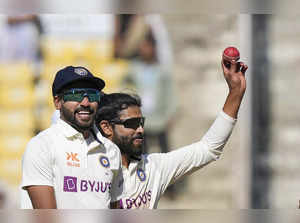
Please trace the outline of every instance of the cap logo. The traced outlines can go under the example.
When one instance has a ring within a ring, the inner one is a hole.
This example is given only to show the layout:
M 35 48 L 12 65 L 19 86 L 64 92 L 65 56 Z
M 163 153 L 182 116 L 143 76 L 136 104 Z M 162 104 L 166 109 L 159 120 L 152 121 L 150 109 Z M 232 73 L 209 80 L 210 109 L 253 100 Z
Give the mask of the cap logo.
M 75 68 L 74 71 L 75 73 L 81 76 L 85 76 L 88 75 L 88 71 L 83 68 Z

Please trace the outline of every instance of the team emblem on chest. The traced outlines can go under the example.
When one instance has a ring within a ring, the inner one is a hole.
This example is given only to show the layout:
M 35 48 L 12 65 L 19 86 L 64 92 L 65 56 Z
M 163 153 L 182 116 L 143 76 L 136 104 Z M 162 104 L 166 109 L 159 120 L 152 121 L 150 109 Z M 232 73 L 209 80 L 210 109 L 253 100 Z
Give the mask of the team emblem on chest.
M 109 159 L 105 156 L 100 156 L 99 160 L 101 165 L 106 168 L 108 168 L 110 165 Z
M 68 166 L 73 167 L 80 167 L 80 161 L 78 155 L 78 153 L 68 152 L 66 152 L 67 158 L 66 156 L 67 164 Z
M 146 180 L 146 175 L 144 171 L 145 170 L 139 169 L 137 169 L 137 174 L 139 178 L 142 182 Z

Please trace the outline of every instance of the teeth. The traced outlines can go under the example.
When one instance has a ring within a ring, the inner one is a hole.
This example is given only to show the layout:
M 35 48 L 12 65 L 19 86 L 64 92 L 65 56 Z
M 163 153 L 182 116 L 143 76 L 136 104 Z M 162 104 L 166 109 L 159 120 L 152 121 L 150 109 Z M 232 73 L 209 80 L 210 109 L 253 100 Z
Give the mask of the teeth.
M 79 111 L 81 112 L 77 112 L 80 114 L 91 114 L 89 112 Z

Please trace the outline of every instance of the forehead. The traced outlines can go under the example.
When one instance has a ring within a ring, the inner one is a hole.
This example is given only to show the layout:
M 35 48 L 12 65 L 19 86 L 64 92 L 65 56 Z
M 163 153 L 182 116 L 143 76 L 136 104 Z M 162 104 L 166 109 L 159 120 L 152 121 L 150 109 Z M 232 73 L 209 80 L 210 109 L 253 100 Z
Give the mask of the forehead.
M 119 118 L 122 119 L 124 119 L 136 117 L 142 117 L 142 113 L 140 107 L 136 106 L 129 106 L 128 108 L 121 111 L 120 114 Z

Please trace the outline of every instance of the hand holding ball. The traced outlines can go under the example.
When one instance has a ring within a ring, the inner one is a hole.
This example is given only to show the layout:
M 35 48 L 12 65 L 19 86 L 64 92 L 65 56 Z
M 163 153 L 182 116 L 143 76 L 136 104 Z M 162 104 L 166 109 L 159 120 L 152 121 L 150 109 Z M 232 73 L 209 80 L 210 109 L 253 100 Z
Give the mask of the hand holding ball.
M 238 61 L 240 58 L 240 54 L 237 48 L 230 46 L 232 47 L 227 47 L 223 52 L 222 58 L 223 60 L 224 65 L 229 69 L 230 69 L 232 59 L 233 60 Z

